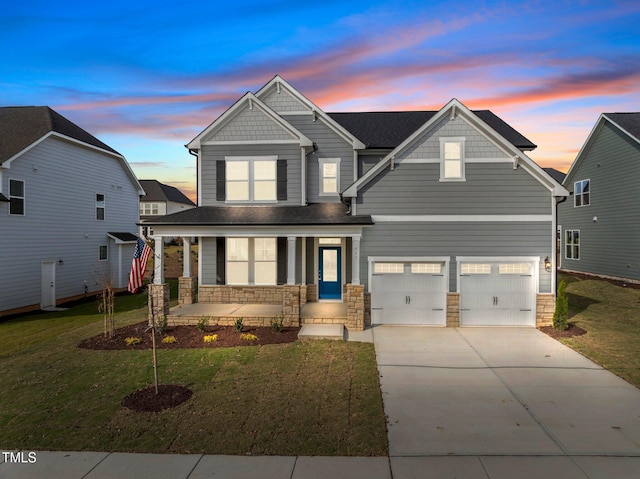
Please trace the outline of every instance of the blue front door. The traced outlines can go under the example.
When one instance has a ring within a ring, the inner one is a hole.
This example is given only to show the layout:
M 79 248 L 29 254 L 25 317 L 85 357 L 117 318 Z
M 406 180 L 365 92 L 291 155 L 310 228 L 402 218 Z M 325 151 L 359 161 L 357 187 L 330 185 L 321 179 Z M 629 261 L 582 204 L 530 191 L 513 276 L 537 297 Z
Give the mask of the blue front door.
M 341 248 L 336 246 L 323 246 L 319 248 L 319 299 L 341 299 Z

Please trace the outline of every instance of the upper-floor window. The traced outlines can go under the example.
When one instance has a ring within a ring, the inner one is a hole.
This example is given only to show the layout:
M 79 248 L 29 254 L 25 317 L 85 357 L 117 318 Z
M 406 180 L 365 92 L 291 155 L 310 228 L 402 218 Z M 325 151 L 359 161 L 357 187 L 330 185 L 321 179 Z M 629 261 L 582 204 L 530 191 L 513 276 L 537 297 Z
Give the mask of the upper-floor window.
M 96 194 L 96 219 L 99 220 L 104 220 L 105 218 L 105 195 L 103 194 Z
M 580 230 L 565 230 L 565 259 L 580 259 Z
M 464 162 L 465 138 L 440 138 L 440 148 L 441 162 L 440 181 L 465 181 L 465 166 Z
M 106 245 L 100 245 L 99 248 L 99 261 L 107 261 L 108 259 L 108 246 Z
M 581 206 L 586 206 L 590 204 L 590 179 L 578 181 L 574 182 L 574 206 L 578 207 Z
M 227 158 L 226 165 L 226 201 L 235 202 L 264 202 L 277 201 L 277 161 L 275 157 L 257 157 L 255 158 Z
M 340 182 L 339 178 L 340 162 L 340 158 L 319 158 L 320 176 L 320 196 L 327 196 L 329 195 L 334 196 L 338 195 Z
M 140 203 L 140 215 L 144 216 L 153 215 L 158 215 L 159 213 L 159 204 L 157 203 L 149 203 L 143 202 L 145 203 Z
M 25 182 L 21 180 L 9 179 L 9 215 L 25 215 Z

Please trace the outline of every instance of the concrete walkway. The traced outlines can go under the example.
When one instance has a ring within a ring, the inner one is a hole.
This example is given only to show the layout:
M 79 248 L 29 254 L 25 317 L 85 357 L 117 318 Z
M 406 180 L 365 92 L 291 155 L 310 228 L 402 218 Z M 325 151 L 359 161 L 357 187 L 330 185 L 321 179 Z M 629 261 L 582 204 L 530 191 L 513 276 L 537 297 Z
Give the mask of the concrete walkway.
M 533 328 L 463 329 L 412 327 L 376 327 L 361 333 L 349 335 L 350 340 L 371 341 L 375 344 L 385 411 L 389 418 L 390 457 L 304 457 L 128 454 L 92 452 L 38 452 L 9 455 L 5 450 L 0 458 L 0 478 L 130 479 L 199 479 L 215 477 L 235 479 L 251 478 L 288 479 L 342 478 L 393 479 L 443 478 L 522 479 L 549 477 L 568 479 L 640 479 L 640 391 Z

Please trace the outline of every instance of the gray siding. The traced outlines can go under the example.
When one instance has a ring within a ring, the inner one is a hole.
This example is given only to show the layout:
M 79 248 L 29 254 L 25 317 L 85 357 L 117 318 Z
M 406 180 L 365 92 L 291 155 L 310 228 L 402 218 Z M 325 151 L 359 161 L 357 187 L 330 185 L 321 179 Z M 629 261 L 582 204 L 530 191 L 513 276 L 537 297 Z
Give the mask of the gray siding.
M 310 115 L 283 115 L 284 118 L 309 139 L 314 142 L 318 148 L 307 156 L 307 201 L 310 203 L 335 202 L 339 201 L 338 196 L 328 197 L 319 195 L 319 158 L 340 158 L 340 192 L 345 189 L 354 182 L 354 152 L 353 147 L 320 119 L 314 122 Z
M 640 280 L 640 216 L 638 212 L 638 182 L 640 178 L 640 146 L 607 122 L 594 136 L 589 150 L 584 152 L 580 164 L 575 167 L 564 186 L 573 193 L 575 181 L 590 179 L 590 206 L 574 207 L 574 197 L 570 196 L 567 200 L 559 206 L 559 217 L 558 224 L 562 226 L 562 238 L 561 267 L 565 269 L 629 279 Z M 579 229 L 581 234 L 580 260 L 565 259 L 565 231 L 569 229 Z M 593 221 L 593 216 L 597 216 L 597 222 Z
M 200 283 L 204 285 L 216 285 L 217 273 L 216 238 L 214 237 L 200 237 L 199 242 L 200 247 L 199 256 L 201 263 L 201 274 Z
M 543 261 L 546 256 L 552 257 L 552 228 L 551 223 L 399 223 L 378 223 L 374 226 L 366 229 L 361 244 L 361 281 L 368 287 L 368 256 L 450 256 L 450 291 L 455 292 L 457 288 L 455 256 L 539 256 Z M 541 262 L 540 273 L 540 292 L 551 292 L 551 274 L 545 271 Z
M 466 165 L 466 182 L 440 182 L 440 165 L 433 163 L 399 163 L 392 172 L 388 167 L 367 184 L 361 191 L 357 199 L 357 214 L 419 214 L 423 215 L 436 214 L 552 214 L 550 192 L 522 168 L 514 169 L 510 163 L 471 163 Z
M 247 106 L 225 125 L 213 135 L 203 138 L 203 141 L 229 141 L 278 140 L 288 140 L 295 139 L 294 136 L 287 132 L 270 117 L 258 108 L 251 109 Z
M 0 311 L 37 304 L 41 302 L 41 262 L 50 260 L 55 261 L 56 281 L 56 297 L 59 299 L 83 294 L 85 281 L 90 292 L 101 289 L 103 277 L 117 271 L 118 250 L 113 241 L 108 239 L 107 232 L 127 232 L 136 233 L 138 217 L 138 196 L 134 185 L 116 158 L 50 137 L 13 162 L 10 169 L 2 171 L 2 192 L 8 191 L 9 178 L 25 181 L 25 216 L 10 216 L 8 203 L 0 203 L 0 307 Z M 96 221 L 96 197 L 97 193 L 106 195 L 105 221 Z M 125 247 L 123 253 L 123 276 L 127 276 L 131 263 L 130 248 Z M 99 245 L 109 245 L 109 261 L 98 262 Z
M 359 167 L 358 170 L 358 177 L 361 177 L 374 166 L 382 160 L 390 151 L 386 153 L 374 154 L 362 154 L 358 156 Z
M 283 89 L 278 93 L 276 88 L 273 88 L 267 95 L 261 98 L 264 103 L 278 113 L 309 111 L 309 108 Z
M 221 206 L 226 203 L 216 201 L 216 161 L 225 159 L 225 156 L 254 156 L 275 155 L 280 159 L 287 159 L 287 201 L 278 201 L 278 204 L 289 205 L 301 205 L 301 146 L 293 144 L 279 144 L 275 145 L 269 144 L 252 144 L 250 145 L 218 145 L 214 146 L 204 145 L 201 152 L 201 176 L 200 180 L 202 191 L 202 201 L 200 206 Z

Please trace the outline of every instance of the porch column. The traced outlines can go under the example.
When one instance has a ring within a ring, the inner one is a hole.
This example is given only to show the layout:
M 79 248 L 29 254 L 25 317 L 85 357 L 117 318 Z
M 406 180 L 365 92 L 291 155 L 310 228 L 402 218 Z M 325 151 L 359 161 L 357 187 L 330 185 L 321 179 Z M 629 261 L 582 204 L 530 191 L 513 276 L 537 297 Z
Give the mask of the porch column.
M 154 284 L 164 284 L 164 241 L 162 236 L 154 236 Z
M 191 237 L 182 237 L 183 245 L 183 277 L 187 278 L 191 278 L 191 254 L 190 247 Z
M 352 236 L 352 273 L 351 284 L 356 285 L 360 285 L 360 244 L 361 236 Z
M 295 265 L 296 257 L 296 236 L 288 236 L 287 239 L 287 285 L 296 285 L 295 277 L 296 263 Z

